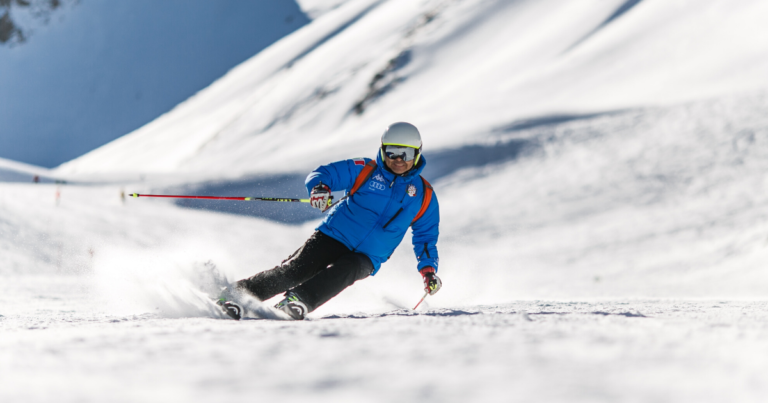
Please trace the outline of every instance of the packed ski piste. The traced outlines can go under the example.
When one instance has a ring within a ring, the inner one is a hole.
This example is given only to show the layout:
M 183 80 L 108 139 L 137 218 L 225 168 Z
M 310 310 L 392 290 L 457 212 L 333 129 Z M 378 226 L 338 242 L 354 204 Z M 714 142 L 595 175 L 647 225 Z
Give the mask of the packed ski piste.
M 238 200 L 256 200 L 286 202 L 304 202 L 328 214 L 306 242 L 277 266 L 226 286 L 214 300 L 225 315 L 239 321 L 242 317 L 278 318 L 300 320 L 356 282 L 375 275 L 403 240 L 408 228 L 412 228 L 412 240 L 418 271 L 422 276 L 425 294 L 414 309 L 429 295 L 435 295 L 443 285 L 437 274 L 439 259 L 436 245 L 439 234 L 439 205 L 433 188 L 421 174 L 426 165 L 420 132 L 413 124 L 398 121 L 388 126 L 381 137 L 381 144 L 375 159 L 365 158 L 348 159 L 320 166 L 309 174 L 304 182 L 310 199 L 152 195 L 133 194 L 134 197 L 177 197 Z M 274 306 L 275 313 L 253 301 L 264 301 L 282 293 L 285 297 Z M 333 191 L 345 191 L 346 195 L 334 204 L 332 196 Z

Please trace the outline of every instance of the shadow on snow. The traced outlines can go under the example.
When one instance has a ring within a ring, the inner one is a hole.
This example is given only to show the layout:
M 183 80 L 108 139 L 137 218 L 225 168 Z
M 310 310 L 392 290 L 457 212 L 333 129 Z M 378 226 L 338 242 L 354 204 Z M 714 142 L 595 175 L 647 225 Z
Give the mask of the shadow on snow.
M 269 175 L 248 177 L 234 180 L 217 181 L 171 188 L 163 190 L 168 193 L 192 194 L 206 196 L 246 197 L 308 198 L 307 192 L 304 186 L 304 181 L 308 173 Z M 533 142 L 526 140 L 515 140 L 493 145 L 469 145 L 454 149 L 440 150 L 424 154 L 429 163 L 422 174 L 432 182 L 466 168 L 478 167 L 515 160 L 526 151 L 533 148 Z M 288 225 L 299 225 L 312 220 L 322 218 L 323 214 L 312 208 L 306 203 L 268 202 L 264 201 L 230 201 L 179 199 L 174 203 L 182 207 L 262 218 Z M 342 193 L 335 194 L 335 198 L 342 197 Z
M 438 309 L 427 311 L 415 311 L 408 309 L 400 309 L 395 311 L 373 314 L 352 314 L 330 315 L 320 318 L 321 320 L 330 319 L 367 319 L 398 316 L 420 316 L 443 317 L 448 317 L 469 316 L 485 314 L 492 315 L 524 315 L 528 316 L 549 315 L 585 315 L 608 316 L 621 316 L 629 318 L 648 318 L 640 312 L 623 312 L 613 313 L 601 311 L 585 312 L 529 312 L 521 311 L 499 312 L 492 312 L 470 311 L 455 309 Z
M 169 191 L 208 196 L 247 197 L 308 198 L 304 183 L 307 174 L 281 174 L 250 177 L 235 180 L 217 181 L 174 188 Z M 312 220 L 322 218 L 323 214 L 312 208 L 306 203 L 275 202 L 259 201 L 230 201 L 178 199 L 175 204 L 182 207 L 255 217 L 263 218 L 285 224 L 296 225 Z
M 514 139 L 492 144 L 473 144 L 454 148 L 431 151 L 427 150 L 424 154 L 428 163 L 423 173 L 424 177 L 432 183 L 442 178 L 453 174 L 463 169 L 484 167 L 513 161 L 531 153 L 540 147 L 540 134 L 549 132 L 559 125 L 571 122 L 591 119 L 621 113 L 625 111 L 612 111 L 607 112 L 577 115 L 573 114 L 555 114 L 514 121 L 506 125 L 492 129 L 491 134 L 505 134 L 526 131 L 526 139 Z M 252 176 L 234 180 L 216 181 L 173 188 L 165 191 L 212 196 L 251 197 L 308 198 L 304 183 L 307 173 Z M 306 203 L 267 202 L 259 201 L 226 201 L 181 199 L 174 202 L 180 206 L 190 208 L 263 218 L 284 224 L 297 225 L 322 218 L 323 214 L 312 208 Z M 340 192 L 333 195 L 337 198 L 343 196 Z

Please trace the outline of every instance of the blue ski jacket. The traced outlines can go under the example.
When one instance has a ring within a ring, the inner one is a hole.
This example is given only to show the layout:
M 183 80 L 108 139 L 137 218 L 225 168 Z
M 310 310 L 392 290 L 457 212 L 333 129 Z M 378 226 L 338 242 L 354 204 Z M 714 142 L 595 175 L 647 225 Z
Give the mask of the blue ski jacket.
M 343 200 L 333 207 L 317 230 L 341 242 L 351 250 L 368 255 L 374 266 L 373 276 L 378 272 L 382 263 L 387 261 L 404 237 L 409 226 L 421 208 L 424 189 L 424 184 L 419 176 L 427 164 L 423 154 L 416 168 L 398 176 L 386 168 L 378 152 L 377 166 L 366 183 L 351 196 Z M 436 245 L 439 233 L 439 205 L 434 191 L 429 206 L 423 216 L 412 225 L 412 242 L 418 263 L 417 270 L 430 266 L 437 270 L 439 260 Z M 363 168 L 369 160 L 360 158 L 341 161 L 321 166 L 309 174 L 305 182 L 308 192 L 321 181 L 333 191 L 350 191 Z

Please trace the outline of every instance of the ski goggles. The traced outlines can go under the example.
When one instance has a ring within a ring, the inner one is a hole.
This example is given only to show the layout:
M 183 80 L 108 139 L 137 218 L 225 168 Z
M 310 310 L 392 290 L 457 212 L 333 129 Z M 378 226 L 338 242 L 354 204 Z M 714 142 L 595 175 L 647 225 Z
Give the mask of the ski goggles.
M 411 147 L 402 146 L 394 145 L 383 145 L 382 149 L 386 157 L 393 160 L 399 158 L 406 162 L 414 160 L 419 154 L 419 150 L 415 148 Z

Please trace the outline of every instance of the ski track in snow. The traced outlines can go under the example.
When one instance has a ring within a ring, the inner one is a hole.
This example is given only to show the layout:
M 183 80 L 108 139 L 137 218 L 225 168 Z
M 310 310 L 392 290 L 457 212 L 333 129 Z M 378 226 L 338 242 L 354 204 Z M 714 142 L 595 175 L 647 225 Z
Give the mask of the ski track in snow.
M 22 277 L 2 284 L 3 311 L 0 321 L 0 377 L 4 386 L 0 391 L 1 401 L 132 402 L 263 400 L 453 402 L 480 401 L 501 402 L 558 401 L 581 402 L 636 402 L 643 401 L 680 402 L 763 401 L 768 391 L 762 375 L 768 368 L 768 302 L 705 300 L 625 300 L 521 301 L 497 305 L 325 315 L 301 322 L 266 320 L 230 321 L 202 317 L 167 319 L 156 314 L 116 315 L 104 311 L 78 276 L 52 276 L 36 279 Z M 20 288 L 38 289 L 38 294 L 21 292 Z

